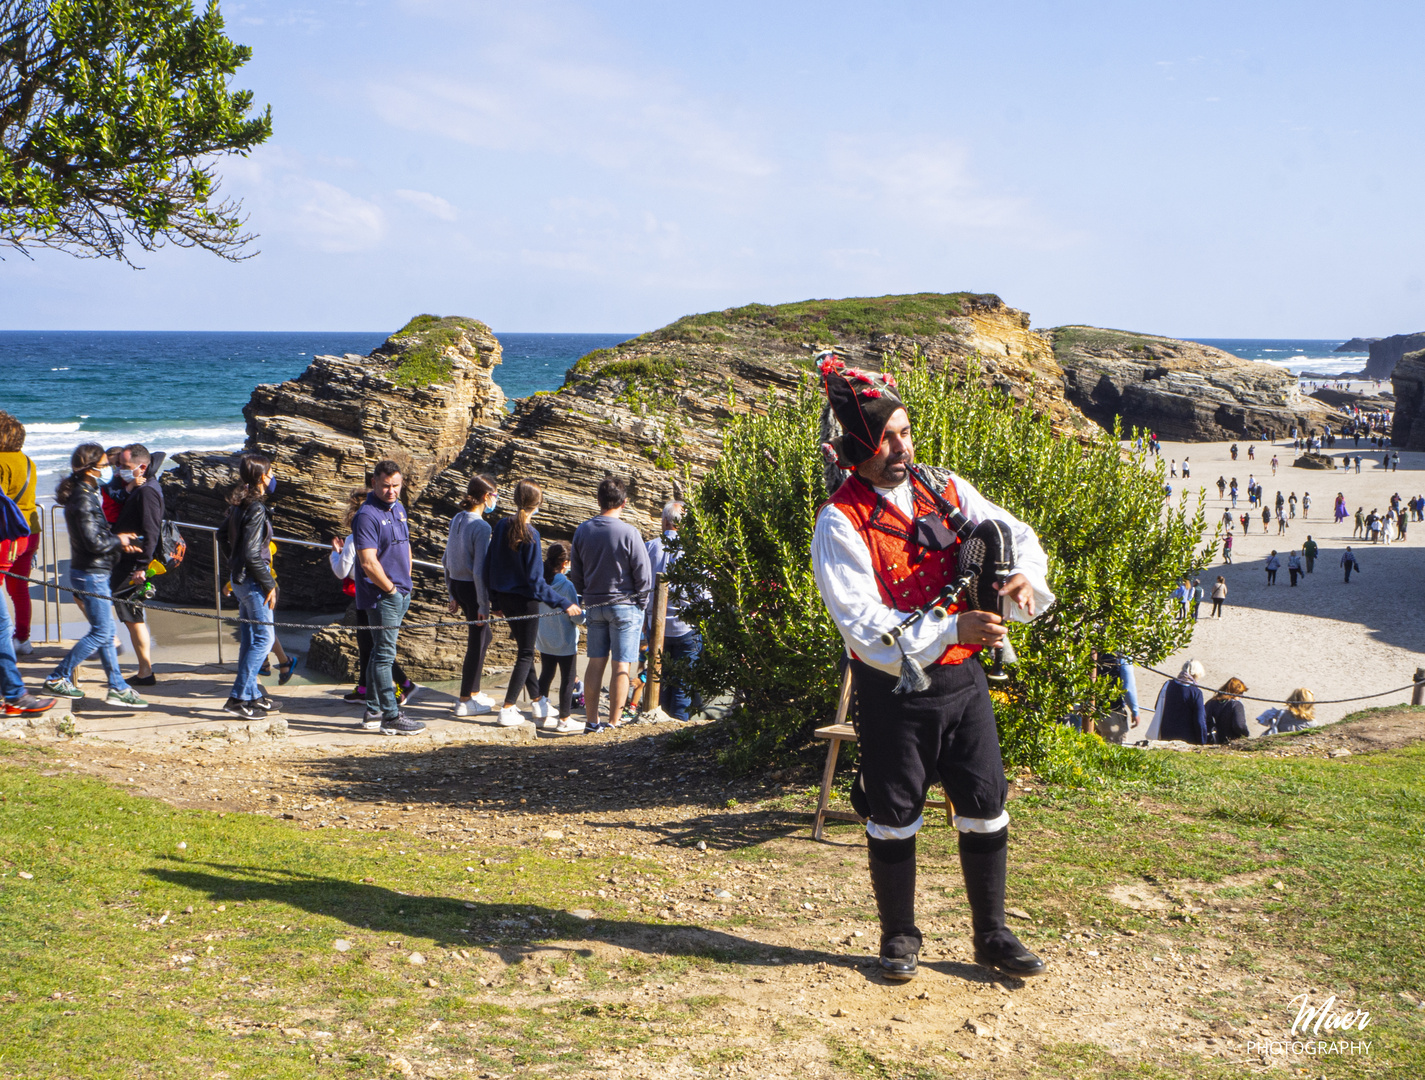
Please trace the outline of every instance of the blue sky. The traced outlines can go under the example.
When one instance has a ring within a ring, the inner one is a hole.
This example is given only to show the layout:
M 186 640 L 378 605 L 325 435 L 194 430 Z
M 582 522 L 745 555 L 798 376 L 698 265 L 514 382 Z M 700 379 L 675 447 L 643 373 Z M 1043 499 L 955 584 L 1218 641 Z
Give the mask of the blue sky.
M 393 329 L 416 311 L 473 315 L 504 331 L 643 331 L 688 313 L 746 303 L 916 291 L 986 290 L 1031 313 L 1036 327 L 1081 322 L 1182 336 L 1325 337 L 1392 334 L 1425 327 L 1424 113 L 1416 56 L 1425 10 L 1412 4 L 1126 3 L 634 3 L 483 3 L 460 0 L 282 3 L 223 3 L 231 35 L 255 50 L 235 82 L 273 105 L 275 137 L 251 157 L 222 163 L 226 191 L 243 198 L 261 253 L 238 265 L 175 249 L 142 256 L 143 271 L 50 253 L 0 262 L 0 327 L 15 329 Z

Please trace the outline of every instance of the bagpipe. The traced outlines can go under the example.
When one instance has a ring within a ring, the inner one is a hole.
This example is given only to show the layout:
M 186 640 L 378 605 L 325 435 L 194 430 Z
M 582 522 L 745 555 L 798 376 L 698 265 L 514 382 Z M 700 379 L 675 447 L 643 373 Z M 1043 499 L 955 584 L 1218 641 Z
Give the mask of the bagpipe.
M 923 691 L 931 684 L 921 665 L 905 652 L 902 636 L 926 617 L 938 622 L 948 617 L 947 607 L 961 600 L 968 610 L 993 612 L 1005 617 L 1008 603 L 999 590 L 1008 580 L 1016 561 L 1013 534 L 1004 522 L 990 518 L 975 525 L 942 495 L 916 466 L 909 467 L 912 483 L 919 483 L 935 502 L 936 513 L 924 515 L 914 521 L 914 542 L 929 550 L 942 551 L 959 542 L 956 580 L 944 587 L 934 602 L 907 614 L 899 624 L 880 635 L 884 645 L 898 645 L 902 658 L 901 675 L 893 692 L 900 694 Z M 1008 681 L 1002 665 L 1018 661 L 1012 646 L 1007 637 L 992 653 L 993 663 L 986 677 L 995 682 Z

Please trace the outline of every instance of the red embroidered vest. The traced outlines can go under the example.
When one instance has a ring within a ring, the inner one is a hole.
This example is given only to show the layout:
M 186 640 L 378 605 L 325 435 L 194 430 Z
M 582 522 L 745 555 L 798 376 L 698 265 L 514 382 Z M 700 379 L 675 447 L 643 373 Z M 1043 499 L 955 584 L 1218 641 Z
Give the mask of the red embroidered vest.
M 872 486 L 853 473 L 845 480 L 828 502 L 849 519 L 868 547 L 882 602 L 898 611 L 909 612 L 931 604 L 956 577 L 959 541 L 944 551 L 929 551 L 912 540 L 913 524 L 895 504 L 879 495 Z M 981 650 L 981 646 L 953 644 L 936 660 L 936 664 L 957 664 Z M 915 518 L 936 511 L 935 505 L 919 484 L 912 481 Z M 950 479 L 942 495 L 951 505 L 960 506 L 954 484 Z M 946 608 L 951 614 L 966 609 L 959 602 Z

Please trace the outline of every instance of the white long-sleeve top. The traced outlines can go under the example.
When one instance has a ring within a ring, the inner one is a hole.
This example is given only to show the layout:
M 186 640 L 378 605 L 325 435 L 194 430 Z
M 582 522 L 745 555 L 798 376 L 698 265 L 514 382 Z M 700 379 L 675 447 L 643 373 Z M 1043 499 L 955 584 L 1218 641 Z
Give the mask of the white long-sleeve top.
M 814 576 L 821 595 L 848 648 L 869 665 L 891 674 L 899 674 L 901 655 L 898 645 L 883 645 L 879 635 L 900 623 L 906 615 L 883 603 L 867 545 L 848 517 L 830 503 L 818 515 L 811 546 Z M 1033 589 L 1036 612 L 1042 612 L 1055 599 L 1047 584 L 1047 558 L 1033 530 L 1011 513 L 987 500 L 968 481 L 951 473 L 962 513 L 973 523 L 995 518 L 1005 523 L 1013 535 L 1017 560 L 1011 573 L 1023 573 Z M 907 655 L 928 666 L 958 640 L 958 619 L 952 615 L 941 621 L 923 618 L 900 639 Z M 910 479 L 893 489 L 875 489 L 911 519 L 916 515 Z M 1009 619 L 1026 623 L 1031 618 L 1016 603 L 1009 604 Z M 933 478 L 946 475 L 943 470 L 933 470 Z
M 331 551 L 328 556 L 332 572 L 341 580 L 353 578 L 356 562 L 356 546 L 353 542 L 353 536 L 348 534 L 341 550 L 337 551 Z

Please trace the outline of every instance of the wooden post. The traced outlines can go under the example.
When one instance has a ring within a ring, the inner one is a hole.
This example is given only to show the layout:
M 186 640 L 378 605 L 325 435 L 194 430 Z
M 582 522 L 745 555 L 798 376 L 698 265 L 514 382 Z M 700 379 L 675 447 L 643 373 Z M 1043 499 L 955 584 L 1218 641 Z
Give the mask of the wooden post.
M 1417 668 L 1414 677 L 1414 684 L 1412 692 L 1411 704 L 1415 706 L 1425 704 L 1425 668 Z
M 841 740 L 834 737 L 830 740 L 819 795 L 818 808 L 814 821 L 813 840 L 823 840 L 823 829 L 829 805 L 830 790 L 838 757 Z M 843 675 L 837 713 L 833 723 L 836 727 L 845 723 L 852 692 L 852 672 L 848 662 Z
M 651 711 L 660 707 L 661 689 L 661 664 L 664 641 L 668 592 L 667 579 L 663 573 L 656 576 L 653 594 L 653 609 L 652 632 L 649 644 L 648 659 L 648 678 L 644 701 L 644 712 Z

